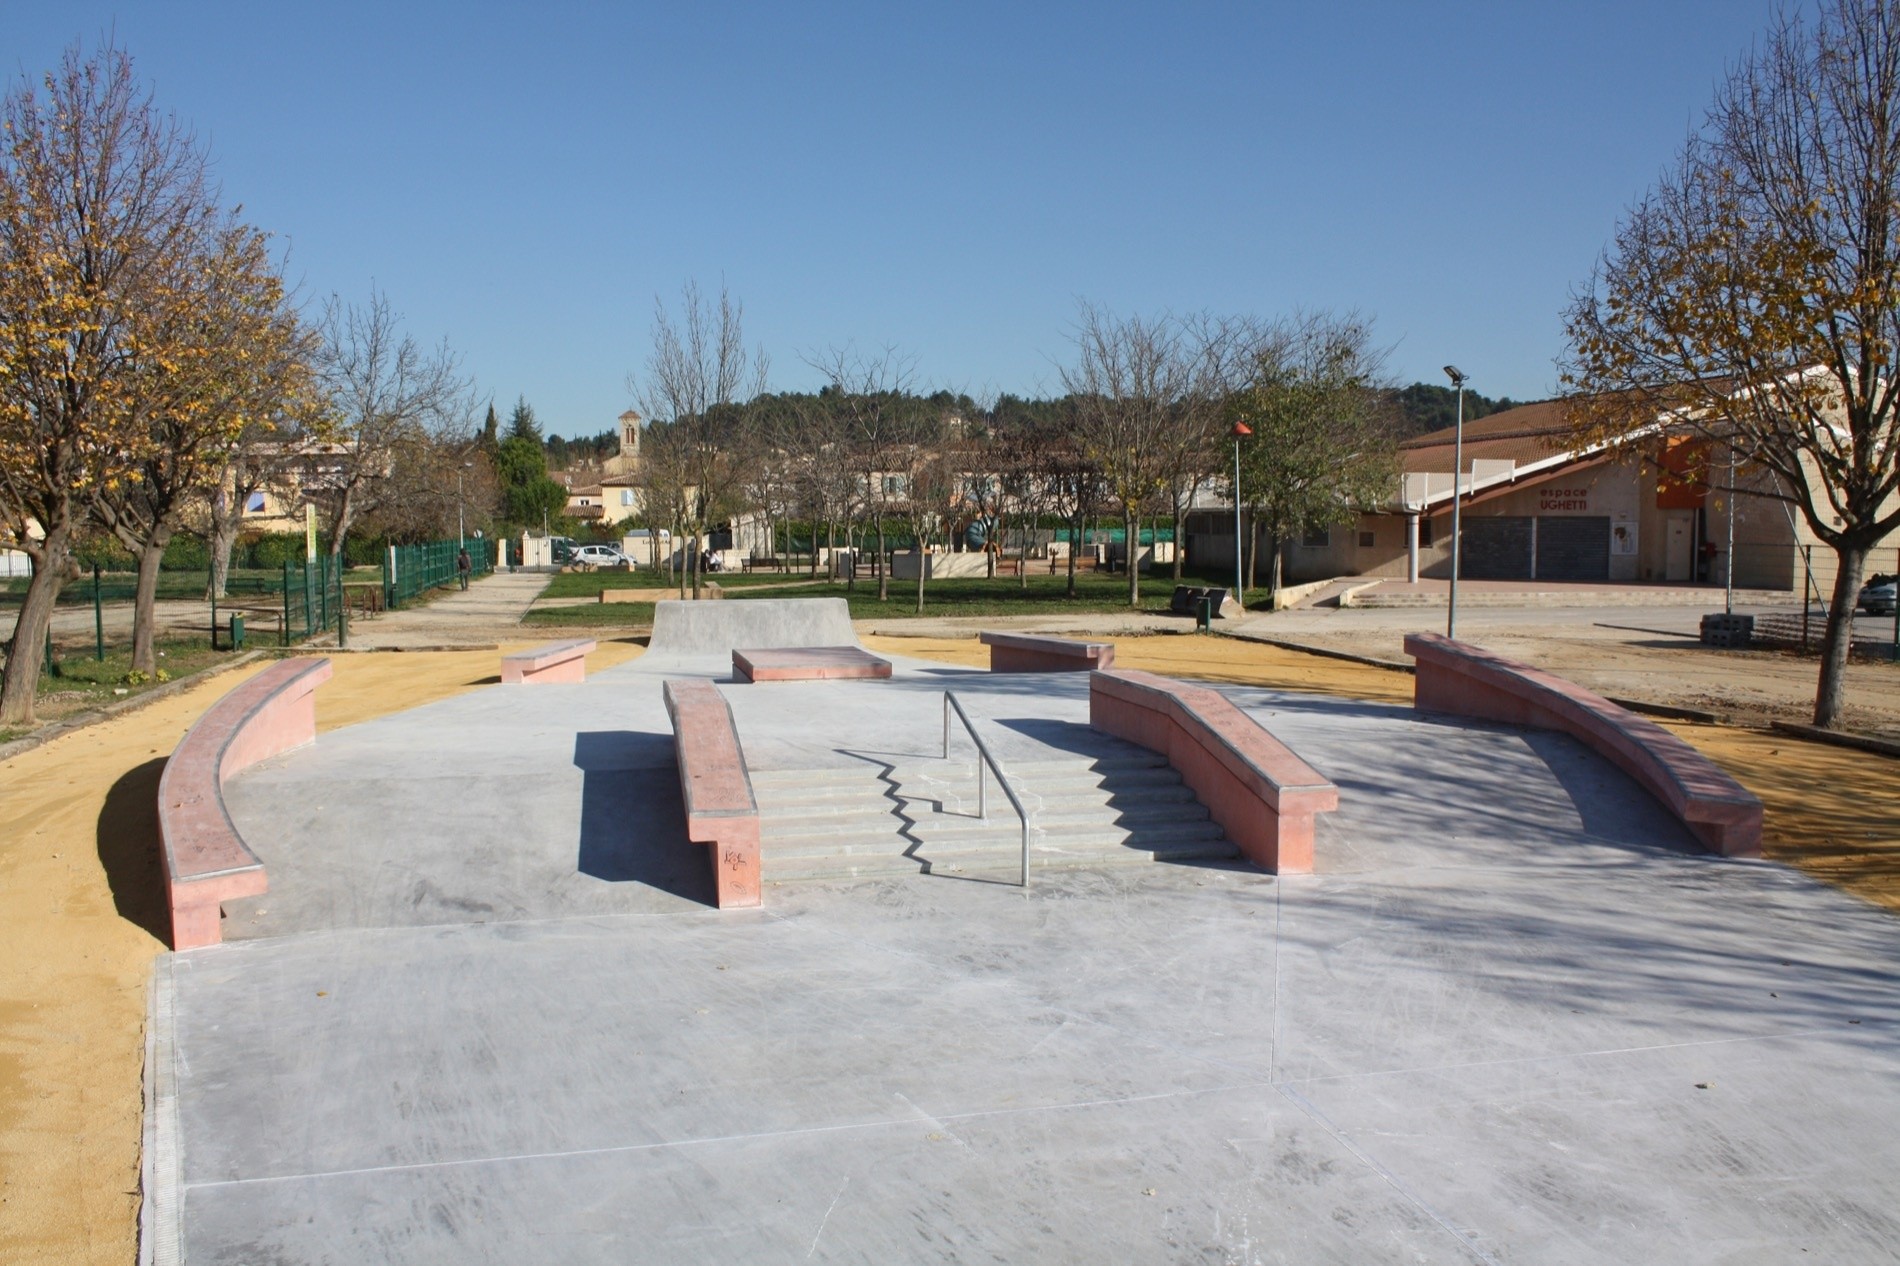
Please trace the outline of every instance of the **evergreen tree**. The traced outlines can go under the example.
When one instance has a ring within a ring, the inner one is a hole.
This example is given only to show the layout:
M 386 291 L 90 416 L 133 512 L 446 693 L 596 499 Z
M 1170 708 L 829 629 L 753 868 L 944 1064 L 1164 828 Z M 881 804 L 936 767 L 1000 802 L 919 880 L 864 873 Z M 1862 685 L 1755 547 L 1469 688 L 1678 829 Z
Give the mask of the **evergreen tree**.
M 537 446 L 543 442 L 543 436 L 532 407 L 525 401 L 525 397 L 518 397 L 517 403 L 512 411 L 510 420 L 509 439 L 522 438 L 532 440 Z
M 491 455 L 495 453 L 499 443 L 498 420 L 492 401 L 488 405 L 480 442 L 483 449 Z

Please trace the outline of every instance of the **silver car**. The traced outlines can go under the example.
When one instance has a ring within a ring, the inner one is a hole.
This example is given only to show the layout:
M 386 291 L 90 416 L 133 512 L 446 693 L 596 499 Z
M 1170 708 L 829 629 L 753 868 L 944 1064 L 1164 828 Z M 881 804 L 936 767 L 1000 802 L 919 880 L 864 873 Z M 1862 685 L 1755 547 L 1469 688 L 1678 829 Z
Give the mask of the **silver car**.
M 599 568 L 632 568 L 632 560 L 620 550 L 614 546 L 602 544 L 590 544 L 575 548 L 570 561 L 576 565 Z

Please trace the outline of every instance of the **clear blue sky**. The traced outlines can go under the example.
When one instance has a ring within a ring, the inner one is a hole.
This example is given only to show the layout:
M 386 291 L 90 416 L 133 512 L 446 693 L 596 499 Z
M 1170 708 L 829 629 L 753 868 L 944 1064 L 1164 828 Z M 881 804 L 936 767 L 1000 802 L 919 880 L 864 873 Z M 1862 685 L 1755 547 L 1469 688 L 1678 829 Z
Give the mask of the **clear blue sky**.
M 1767 0 L 1551 0 L 1547 3 L 871 4 L 94 3 L 0 4 L 0 68 L 38 75 L 72 42 L 113 29 L 148 85 L 209 144 L 228 198 L 289 246 L 290 275 L 308 297 L 362 298 L 374 281 L 425 343 L 446 338 L 483 394 L 505 407 L 525 394 L 551 433 L 596 433 L 631 402 L 624 380 L 645 363 L 654 302 L 693 278 L 743 299 L 749 336 L 773 356 L 775 388 L 816 386 L 800 352 L 847 342 L 913 352 L 924 387 L 1052 392 L 1078 297 L 1123 311 L 1353 309 L 1374 315 L 1399 379 L 1442 381 L 1441 364 L 1458 363 L 1485 394 L 1535 398 L 1554 391 L 1562 306 L 1609 236 L 1619 213 L 1669 161 L 1722 71 L 1768 22 Z

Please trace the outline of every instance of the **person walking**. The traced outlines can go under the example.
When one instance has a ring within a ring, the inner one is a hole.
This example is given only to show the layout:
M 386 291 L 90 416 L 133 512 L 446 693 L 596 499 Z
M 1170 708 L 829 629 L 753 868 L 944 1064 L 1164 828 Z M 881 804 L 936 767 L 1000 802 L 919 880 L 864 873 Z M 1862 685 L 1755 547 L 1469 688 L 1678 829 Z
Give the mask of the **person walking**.
M 464 546 L 459 549 L 456 561 L 456 567 L 460 588 L 464 591 L 468 590 L 472 566 L 472 561 L 465 545 Z

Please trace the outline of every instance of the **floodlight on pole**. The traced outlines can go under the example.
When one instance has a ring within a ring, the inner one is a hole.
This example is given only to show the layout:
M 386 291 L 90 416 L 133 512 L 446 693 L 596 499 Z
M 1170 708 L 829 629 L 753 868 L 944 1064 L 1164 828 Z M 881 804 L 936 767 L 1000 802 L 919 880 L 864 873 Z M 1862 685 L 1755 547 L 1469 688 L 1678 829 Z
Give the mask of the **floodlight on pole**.
M 1454 384 L 1457 392 L 1457 409 L 1454 436 L 1454 464 L 1451 533 L 1451 573 L 1448 600 L 1447 639 L 1455 639 L 1456 602 L 1460 567 L 1460 508 L 1462 497 L 1463 466 L 1462 457 L 1462 431 L 1463 397 L 1467 375 L 1454 366 L 1446 365 L 1444 371 Z
M 1254 433 L 1244 422 L 1236 421 L 1230 432 L 1234 440 L 1235 461 L 1234 500 L 1236 558 L 1235 562 L 1236 576 L 1234 592 L 1241 611 L 1245 612 L 1246 606 L 1245 589 L 1243 584 L 1242 515 L 1240 449 L 1240 439 Z

